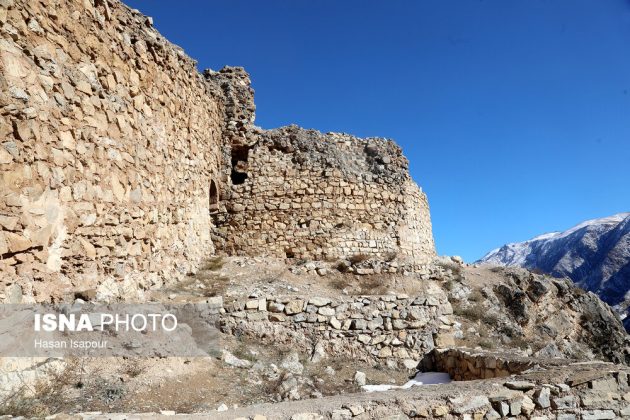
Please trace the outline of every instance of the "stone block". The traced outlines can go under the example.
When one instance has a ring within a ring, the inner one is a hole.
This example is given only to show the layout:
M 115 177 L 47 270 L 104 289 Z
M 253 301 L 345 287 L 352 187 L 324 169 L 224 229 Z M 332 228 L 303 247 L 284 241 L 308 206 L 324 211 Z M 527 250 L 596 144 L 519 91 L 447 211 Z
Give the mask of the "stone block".
M 449 410 L 447 406 L 445 406 L 441 405 L 443 406 L 438 406 L 434 408 L 433 407 L 432 413 L 434 417 L 442 417 L 447 415 L 448 413 L 449 415 Z
M 281 303 L 273 301 L 269 301 L 267 306 L 267 310 L 270 312 L 279 313 L 284 311 L 285 307 L 285 305 Z
M 12 253 L 22 252 L 28 249 L 32 246 L 31 240 L 19 234 L 11 232 L 4 232 L 5 239 L 7 244 L 8 251 Z
M 352 419 L 353 415 L 351 411 L 347 409 L 336 409 L 338 410 L 333 410 L 331 414 L 331 420 L 347 420 Z
M 551 407 L 550 396 L 550 388 L 544 387 L 534 392 L 534 401 L 537 407 L 544 409 Z
M 284 312 L 288 315 L 298 314 L 304 310 L 305 304 L 304 300 L 299 299 L 297 300 L 292 300 L 290 301 L 285 305 Z
M 578 402 L 575 396 L 570 395 L 563 397 L 556 397 L 551 399 L 551 404 L 552 408 L 559 410 L 563 410 L 568 409 L 577 408 Z
M 223 307 L 223 297 L 221 296 L 213 296 L 215 297 L 211 297 L 207 298 L 206 302 L 208 306 L 212 309 L 219 309 Z
M 319 297 L 313 297 L 309 299 L 308 303 L 315 306 L 320 307 L 327 305 L 331 303 L 331 300 L 327 298 Z
M 618 392 L 618 384 L 616 379 L 612 378 L 604 378 L 589 382 L 589 388 L 597 392 Z
M 248 312 L 247 315 L 247 319 L 253 321 L 260 321 L 267 320 L 267 313 L 265 312 Z
M 521 398 L 518 398 L 514 399 L 509 402 L 510 412 L 511 415 L 516 416 L 521 414 L 522 406 L 522 400 Z
M 298 313 L 292 317 L 293 322 L 299 323 L 307 320 L 307 315 L 304 313 Z
M 367 329 L 367 322 L 363 319 L 356 319 L 352 321 L 352 327 L 350 327 L 354 330 L 363 330 Z
M 617 417 L 613 410 L 584 410 L 582 413 L 582 420 L 600 420 L 613 419 Z
M 342 326 L 341 322 L 334 317 L 332 317 L 329 322 L 331 327 L 337 330 L 339 330 L 343 327 Z
M 514 390 L 527 391 L 534 388 L 537 384 L 527 381 L 509 381 L 504 383 L 504 386 L 510 389 Z
M 273 322 L 285 322 L 287 318 L 285 317 L 287 316 L 281 313 L 270 313 L 269 316 L 269 320 Z
M 245 304 L 245 309 L 258 309 L 258 300 L 248 300 Z
M 490 406 L 490 402 L 486 396 L 480 395 L 475 395 L 477 396 L 451 398 L 450 401 L 453 406 L 453 413 L 458 414 L 464 414 L 464 413 L 483 408 L 487 408 Z
M 318 311 L 318 312 L 320 315 L 329 316 L 334 316 L 335 314 L 335 309 L 328 307 L 320 307 Z

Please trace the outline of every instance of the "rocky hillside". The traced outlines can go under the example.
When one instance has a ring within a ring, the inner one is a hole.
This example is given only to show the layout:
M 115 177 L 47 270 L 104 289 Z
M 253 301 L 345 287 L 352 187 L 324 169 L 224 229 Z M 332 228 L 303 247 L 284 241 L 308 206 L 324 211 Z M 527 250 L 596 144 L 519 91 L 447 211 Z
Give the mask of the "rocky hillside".
M 605 414 L 630 413 L 630 403 L 621 396 L 629 389 L 626 365 L 614 366 L 611 362 L 628 363 L 628 336 L 610 308 L 592 293 L 586 293 L 565 279 L 555 279 L 519 268 L 468 266 L 458 259 L 443 258 L 417 272 L 388 273 L 398 263 L 369 260 L 340 262 L 310 262 L 287 265 L 284 260 L 268 258 L 226 257 L 209 260 L 204 269 L 175 286 L 146 292 L 146 301 L 210 304 L 218 316 L 220 347 L 206 357 L 100 358 L 58 360 L 54 386 L 44 386 L 47 382 L 24 382 L 31 374 L 50 366 L 50 361 L 27 370 L 8 359 L 0 361 L 0 413 L 43 417 L 56 413 L 97 412 L 198 413 L 205 418 L 237 418 L 300 419 L 463 418 L 475 414 L 496 420 L 501 415 L 553 415 L 556 411 L 578 413 L 607 409 Z M 405 388 L 418 371 L 448 373 L 454 382 L 435 386 Z M 398 387 L 387 392 L 369 392 L 365 386 Z M 306 418 L 298 413 L 320 413 Z M 17 383 L 16 390 L 2 388 Z M 38 392 L 25 392 L 25 385 Z
M 533 273 L 525 269 L 510 267 L 468 266 L 442 260 L 443 271 L 430 276 L 442 283 L 452 305 L 455 321 L 455 345 L 462 347 L 481 347 L 488 350 L 507 349 L 536 357 L 560 357 L 572 359 L 602 359 L 626 364 L 630 363 L 630 356 L 626 350 L 630 340 L 616 314 L 593 293 L 586 292 L 567 279 L 558 279 L 545 275 Z
M 516 266 L 539 270 L 557 277 L 568 277 L 584 289 L 596 293 L 607 303 L 614 305 L 622 303 L 630 287 L 630 213 L 621 213 L 613 216 L 586 221 L 566 231 L 545 234 L 524 242 L 507 244 L 487 254 L 479 262 L 495 265 L 508 266 Z

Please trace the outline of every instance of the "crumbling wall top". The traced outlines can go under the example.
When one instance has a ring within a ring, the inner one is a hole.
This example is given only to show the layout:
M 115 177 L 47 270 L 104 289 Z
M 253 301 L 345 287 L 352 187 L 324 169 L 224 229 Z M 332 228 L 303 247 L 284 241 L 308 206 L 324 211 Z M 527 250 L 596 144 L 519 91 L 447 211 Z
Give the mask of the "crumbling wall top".
M 246 125 L 253 124 L 255 120 L 255 113 L 256 107 L 254 101 L 254 91 L 251 85 L 251 80 L 249 75 L 243 67 L 224 66 L 220 71 L 214 71 L 211 69 L 205 69 L 203 75 L 209 82 L 218 87 L 224 96 L 224 104 L 226 108 L 226 116 L 229 124 L 236 125 Z
M 292 155 L 293 162 L 298 166 L 319 167 L 323 169 L 337 169 L 344 178 L 352 177 L 357 181 L 363 181 L 381 183 L 400 183 L 411 179 L 408 172 L 408 161 L 404 156 L 400 147 L 392 140 L 374 137 L 368 138 L 359 138 L 346 133 L 322 133 L 316 130 L 305 129 L 295 125 L 290 125 L 283 127 L 266 131 L 261 136 L 260 144 L 270 149 Z

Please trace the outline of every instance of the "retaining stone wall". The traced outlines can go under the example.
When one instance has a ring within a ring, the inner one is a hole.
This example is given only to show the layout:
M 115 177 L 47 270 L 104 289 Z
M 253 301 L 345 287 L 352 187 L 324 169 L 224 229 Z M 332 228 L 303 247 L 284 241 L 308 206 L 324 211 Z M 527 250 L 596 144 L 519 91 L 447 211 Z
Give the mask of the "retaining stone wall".
M 423 369 L 449 373 L 452 378 L 457 381 L 481 379 L 499 378 L 521 373 L 537 364 L 541 364 L 541 359 L 532 359 L 524 357 L 518 357 L 513 355 L 507 356 L 503 354 L 476 351 L 472 350 L 468 351 L 460 348 L 450 348 L 437 350 L 431 353 L 430 357 L 425 360 Z
M 310 349 L 319 344 L 324 354 L 349 357 L 360 357 L 365 360 L 387 362 L 415 367 L 420 359 L 435 347 L 434 338 L 450 330 L 452 309 L 445 296 L 435 295 L 412 297 L 404 295 L 360 296 L 336 300 L 318 297 L 306 299 L 292 297 L 282 298 L 268 297 L 234 301 L 224 305 L 225 313 L 222 317 L 222 331 L 233 334 L 245 334 L 274 342 L 301 346 Z

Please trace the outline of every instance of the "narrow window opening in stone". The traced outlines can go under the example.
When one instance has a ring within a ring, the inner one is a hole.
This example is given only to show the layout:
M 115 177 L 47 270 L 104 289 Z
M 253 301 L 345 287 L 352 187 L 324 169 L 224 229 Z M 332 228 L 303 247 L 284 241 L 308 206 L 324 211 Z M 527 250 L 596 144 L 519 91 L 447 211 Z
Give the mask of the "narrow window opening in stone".
M 247 170 L 248 165 L 247 165 L 249 149 L 243 146 L 233 146 L 231 153 L 231 161 L 232 165 L 231 176 L 232 184 L 236 185 L 243 184 L 248 177 Z
M 217 186 L 214 180 L 211 180 L 210 184 L 209 199 L 209 206 L 210 212 L 217 212 L 219 209 L 219 195 Z

